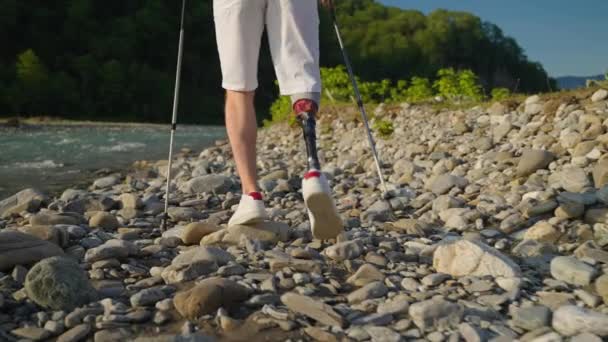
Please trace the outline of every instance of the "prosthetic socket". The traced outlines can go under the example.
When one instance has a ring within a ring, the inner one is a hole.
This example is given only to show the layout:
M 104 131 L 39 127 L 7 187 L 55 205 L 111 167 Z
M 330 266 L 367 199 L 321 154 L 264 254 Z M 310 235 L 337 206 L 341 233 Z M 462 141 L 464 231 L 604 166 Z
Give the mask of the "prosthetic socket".
M 313 100 L 299 100 L 294 105 L 294 109 L 296 112 L 296 117 L 302 128 L 304 138 L 308 157 L 308 168 L 311 169 L 320 170 L 320 164 L 318 158 L 316 142 L 316 124 L 315 115 L 317 107 Z

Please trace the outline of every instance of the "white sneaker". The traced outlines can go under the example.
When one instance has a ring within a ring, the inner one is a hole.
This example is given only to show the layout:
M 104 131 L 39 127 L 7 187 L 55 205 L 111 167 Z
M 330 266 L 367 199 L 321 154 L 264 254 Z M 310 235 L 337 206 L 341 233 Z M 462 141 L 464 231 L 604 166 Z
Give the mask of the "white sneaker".
M 336 207 L 331 195 L 331 190 L 325 176 L 317 170 L 312 169 L 305 174 L 302 183 L 302 188 L 304 200 L 308 213 L 313 237 L 322 240 L 336 238 L 343 230 L 343 223 L 341 218 L 338 214 Z
M 243 194 L 237 209 L 229 221 L 227 226 L 255 224 L 268 219 L 268 217 L 261 194 L 258 192 L 252 192 L 248 194 Z

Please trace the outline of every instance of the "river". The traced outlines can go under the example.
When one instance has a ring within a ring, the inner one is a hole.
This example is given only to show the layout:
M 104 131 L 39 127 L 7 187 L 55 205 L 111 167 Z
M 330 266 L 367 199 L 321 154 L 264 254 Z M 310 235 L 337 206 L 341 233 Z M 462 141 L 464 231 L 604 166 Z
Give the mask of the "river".
M 167 125 L 107 124 L 55 124 L 51 125 L 29 126 L 22 128 L 0 128 L 0 200 L 24 188 L 32 187 L 48 192 L 55 193 L 64 189 L 90 180 L 94 171 L 106 168 L 114 170 L 124 169 L 137 160 L 158 160 L 167 158 L 170 134 Z M 179 125 L 175 139 L 175 151 L 185 147 L 197 152 L 218 140 L 226 137 L 225 127 L 213 126 L 201 126 Z

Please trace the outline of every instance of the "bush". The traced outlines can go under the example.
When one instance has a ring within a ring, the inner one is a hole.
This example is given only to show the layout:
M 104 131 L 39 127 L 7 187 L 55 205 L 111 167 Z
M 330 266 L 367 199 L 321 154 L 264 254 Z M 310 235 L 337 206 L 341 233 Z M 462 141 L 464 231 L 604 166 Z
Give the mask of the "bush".
M 411 81 L 411 86 L 407 89 L 406 93 L 406 97 L 407 101 L 416 102 L 427 100 L 433 96 L 433 92 L 430 81 L 427 78 L 413 77 Z
M 463 70 L 458 73 L 459 95 L 464 96 L 466 99 L 474 101 L 479 101 L 483 98 L 482 89 L 478 82 L 478 78 L 472 71 L 467 69 L 468 70 Z
M 437 74 L 438 79 L 434 82 L 433 86 L 441 96 L 449 100 L 457 101 L 462 100 L 478 101 L 483 98 L 482 89 L 474 72 L 468 69 L 459 71 L 455 71 L 452 67 L 445 69 L 440 69 Z
M 268 126 L 273 123 L 287 121 L 291 124 L 295 120 L 295 116 L 291 115 L 292 111 L 291 100 L 289 96 L 279 96 L 279 98 L 273 102 L 270 108 L 270 112 L 271 116 L 270 120 L 264 120 L 264 125 Z
M 323 85 L 323 97 L 340 102 L 348 102 L 353 94 L 353 90 L 349 76 L 344 66 L 341 65 L 333 68 L 321 68 L 320 72 Z
M 380 119 L 376 119 L 374 122 L 373 127 L 372 127 L 381 137 L 386 138 L 390 136 L 391 136 L 394 131 L 393 123 L 390 121 Z
M 440 69 L 437 73 L 437 80 L 433 83 L 433 88 L 437 91 L 438 95 L 442 96 L 447 99 L 454 100 L 460 93 L 459 78 L 457 72 L 452 68 L 446 68 Z
M 510 95 L 511 94 L 509 89 L 505 88 L 494 88 L 491 92 L 491 96 L 494 101 L 500 101 L 505 99 L 509 97 Z

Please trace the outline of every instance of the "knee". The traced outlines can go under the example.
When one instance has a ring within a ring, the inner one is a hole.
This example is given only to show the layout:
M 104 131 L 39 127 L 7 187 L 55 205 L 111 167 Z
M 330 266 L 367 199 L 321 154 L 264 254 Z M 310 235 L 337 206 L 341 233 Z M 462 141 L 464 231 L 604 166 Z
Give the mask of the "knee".
M 253 103 L 255 92 L 253 91 L 240 91 L 226 90 L 226 103 L 236 104 L 245 103 Z

